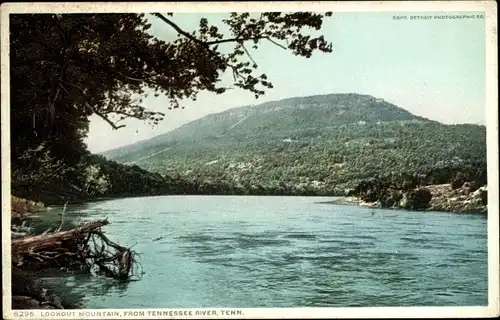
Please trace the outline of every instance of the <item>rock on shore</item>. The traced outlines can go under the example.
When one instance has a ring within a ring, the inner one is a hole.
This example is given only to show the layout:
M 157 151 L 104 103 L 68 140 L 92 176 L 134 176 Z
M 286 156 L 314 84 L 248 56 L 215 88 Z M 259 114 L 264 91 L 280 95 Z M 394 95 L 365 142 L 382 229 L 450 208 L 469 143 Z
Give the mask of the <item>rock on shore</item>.
M 431 196 L 426 207 L 421 209 L 427 211 L 459 212 L 482 213 L 487 213 L 487 185 L 477 189 L 470 183 L 466 182 L 461 187 L 454 189 L 450 184 L 430 185 L 424 187 L 420 187 L 407 194 L 403 194 L 401 200 L 393 203 L 389 208 L 402 209 L 413 209 L 408 207 L 408 198 L 419 194 L 418 189 L 422 194 L 426 194 L 425 190 L 429 191 Z M 381 204 L 380 200 L 371 202 L 362 200 L 358 197 L 350 196 L 337 203 L 357 205 L 373 208 L 377 208 L 388 207 Z
M 63 309 L 69 306 L 63 300 L 46 287 L 44 283 L 40 280 L 36 274 L 28 271 L 12 263 L 11 278 L 11 295 L 12 309 Z M 15 196 L 11 196 L 11 238 L 14 239 L 25 237 L 31 235 L 31 227 L 25 225 L 25 219 L 35 212 L 45 211 L 45 207 L 43 203 L 21 198 Z
M 456 212 L 487 212 L 487 185 L 475 190 L 469 186 L 471 185 L 465 182 L 462 187 L 452 190 L 449 184 L 439 185 L 432 185 L 427 187 L 431 193 L 432 197 L 429 210 L 437 211 Z
M 42 282 L 33 274 L 31 274 L 16 267 L 13 267 L 11 280 L 12 282 L 12 309 L 63 309 L 68 307 L 62 299 L 46 288 Z

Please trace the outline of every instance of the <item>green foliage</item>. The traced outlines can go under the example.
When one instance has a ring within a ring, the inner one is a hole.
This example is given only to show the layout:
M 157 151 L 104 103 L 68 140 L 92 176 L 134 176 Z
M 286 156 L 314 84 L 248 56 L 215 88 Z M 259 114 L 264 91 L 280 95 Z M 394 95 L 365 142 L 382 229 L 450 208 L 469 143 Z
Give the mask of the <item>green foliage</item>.
M 63 164 L 61 160 L 57 160 L 52 157 L 50 150 L 49 151 L 44 143 L 34 149 L 30 148 L 25 151 L 16 161 L 18 165 L 13 167 L 12 176 L 17 184 L 25 186 L 29 188 L 35 185 L 40 185 L 45 184 L 51 181 L 58 180 L 60 176 L 66 174 L 69 168 Z M 23 164 L 20 167 L 19 164 Z
M 180 99 L 195 99 L 200 90 L 223 94 L 228 88 L 219 86 L 224 73 L 229 70 L 234 76 L 234 86 L 260 96 L 273 85 L 265 74 L 258 74 L 258 68 L 245 46 L 249 44 L 256 50 L 264 40 L 277 45 L 296 55 L 308 58 L 315 51 L 328 53 L 332 51 L 331 46 L 321 35 L 313 36 L 309 30 L 319 30 L 326 14 L 273 12 L 260 14 L 230 13 L 227 19 L 211 24 L 203 17 L 195 30 L 183 30 L 175 22 L 175 15 L 118 13 L 112 14 L 10 14 L 11 136 L 11 147 L 14 191 L 26 195 L 40 196 L 52 189 L 53 193 L 73 193 L 107 194 L 125 190 L 141 193 L 150 187 L 124 186 L 128 181 L 119 181 L 124 177 L 113 173 L 124 171 L 131 174 L 125 177 L 149 176 L 136 170 L 103 163 L 100 167 L 92 167 L 83 139 L 87 135 L 90 115 L 98 115 L 115 129 L 123 127 L 120 121 L 126 118 L 134 118 L 156 124 L 163 119 L 165 113 L 149 111 L 142 101 L 148 92 L 167 97 L 169 102 L 165 109 L 178 109 Z M 166 23 L 180 36 L 169 43 L 153 36 L 148 31 L 152 20 Z M 43 145 L 46 151 L 41 159 L 31 151 Z M 145 178 L 154 186 L 152 190 L 160 190 L 153 177 Z M 222 33 L 216 25 L 227 25 L 229 33 Z M 218 48 L 223 43 L 225 51 Z
M 229 88 L 218 86 L 226 70 L 234 74 L 233 86 L 260 96 L 273 86 L 266 74 L 258 74 L 258 67 L 245 46 L 250 45 L 256 50 L 264 40 L 280 46 L 293 54 L 307 58 L 315 52 L 332 52 L 331 45 L 321 35 L 315 36 L 305 29 L 319 30 L 327 14 L 275 12 L 258 14 L 232 13 L 218 24 L 202 18 L 196 30 L 183 30 L 175 22 L 175 15 L 151 14 L 19 14 L 10 16 L 11 129 L 13 193 L 22 197 L 59 199 L 104 196 L 175 194 L 281 194 L 326 195 L 343 194 L 345 188 L 352 188 L 361 180 L 379 175 L 393 175 L 422 173 L 429 182 L 449 183 L 468 163 L 475 166 L 471 175 L 485 183 L 486 144 L 484 127 L 473 125 L 448 126 L 419 117 L 380 99 L 365 95 L 345 94 L 294 98 L 231 110 L 199 119 L 172 132 L 138 144 L 106 153 L 113 161 L 89 154 L 83 141 L 87 133 L 90 115 L 98 115 L 116 129 L 121 128 L 120 121 L 126 118 L 135 118 L 155 124 L 163 119 L 164 113 L 148 111 L 142 100 L 149 91 L 166 96 L 170 103 L 168 109 L 178 108 L 180 99 L 195 99 L 200 90 L 223 94 Z M 148 31 L 151 19 L 162 20 L 180 35 L 176 40 L 169 42 L 154 37 Z M 230 29 L 224 35 L 217 26 L 222 23 Z M 402 178 L 401 183 L 413 185 L 415 181 Z
M 474 125 L 446 125 L 415 116 L 404 110 L 384 101 L 368 96 L 353 94 L 335 94 L 329 95 L 287 99 L 250 107 L 236 108 L 196 120 L 168 133 L 146 141 L 107 152 L 103 155 L 123 163 L 134 163 L 148 170 L 165 174 L 179 174 L 186 179 L 234 186 L 252 194 L 259 194 L 263 192 L 289 194 L 341 195 L 346 188 L 354 188 L 359 181 L 377 176 L 393 175 L 399 184 L 417 185 L 417 181 L 412 182 L 405 176 L 423 175 L 428 182 L 434 184 L 449 183 L 460 170 L 470 167 L 469 173 L 479 179 L 478 184 L 486 183 L 486 127 Z
M 414 210 L 423 210 L 429 207 L 432 196 L 431 192 L 425 186 L 437 183 L 436 176 L 440 179 L 438 183 L 447 185 L 451 180 L 451 186 L 450 191 L 464 186 L 467 193 L 475 191 L 482 185 L 486 183 L 486 162 L 478 162 L 480 163 L 461 164 L 457 164 L 447 167 L 437 167 L 427 172 L 399 173 L 392 173 L 389 175 L 379 176 L 359 182 L 355 187 L 349 191 L 348 196 L 355 196 L 361 200 L 368 202 L 377 202 L 383 207 L 389 208 L 393 207 Z M 467 183 L 461 183 L 459 187 L 454 188 L 454 184 L 458 176 Z M 486 193 L 480 190 L 480 197 L 485 197 Z M 486 205 L 485 200 L 481 204 Z
M 216 86 L 226 70 L 231 70 L 235 76 L 235 86 L 252 92 L 257 96 L 264 94 L 266 88 L 273 87 L 265 75 L 254 75 L 258 67 L 252 60 L 245 48 L 245 42 L 252 42 L 256 47 L 263 41 L 283 42 L 283 46 L 297 55 L 308 57 L 315 51 L 331 52 L 331 45 L 321 37 L 313 38 L 302 29 L 321 29 L 324 14 L 303 13 L 263 13 L 255 19 L 248 13 L 231 13 L 229 18 L 219 22 L 230 26 L 230 33 L 226 35 L 218 31 L 217 25 L 210 25 L 205 18 L 201 19 L 199 29 L 188 33 L 175 24 L 173 14 L 169 18 L 157 13 L 152 16 L 140 14 L 21 14 L 10 16 L 11 43 L 10 47 L 12 86 L 11 97 L 15 135 L 22 150 L 26 149 L 19 138 L 56 139 L 54 135 L 70 134 L 65 142 L 78 140 L 87 128 L 89 116 L 93 114 L 100 116 L 116 129 L 122 127 L 112 116 L 117 116 L 121 119 L 130 117 L 157 123 L 163 118 L 164 113 L 148 111 L 138 97 L 145 96 L 148 88 L 169 98 L 172 108 L 177 108 L 180 99 L 195 99 L 198 91 L 210 91 L 220 94 L 228 88 Z M 161 19 L 182 36 L 171 42 L 166 42 L 151 35 L 147 30 L 151 25 L 148 19 Z M 225 53 L 217 48 L 220 43 L 233 44 L 233 49 Z M 29 128 L 27 132 L 20 131 Z

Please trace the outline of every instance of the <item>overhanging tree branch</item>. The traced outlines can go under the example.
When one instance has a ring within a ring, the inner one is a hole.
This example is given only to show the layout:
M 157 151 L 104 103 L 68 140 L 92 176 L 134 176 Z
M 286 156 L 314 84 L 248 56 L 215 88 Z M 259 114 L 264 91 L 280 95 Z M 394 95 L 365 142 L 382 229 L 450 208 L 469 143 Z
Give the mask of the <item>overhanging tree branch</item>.
M 231 42 L 236 42 L 244 40 L 249 40 L 260 39 L 263 37 L 253 37 L 244 39 L 240 38 L 243 32 L 242 32 L 235 38 L 216 40 L 208 42 L 203 41 L 195 37 L 183 30 L 176 24 L 172 21 L 160 13 L 153 13 L 153 15 L 159 18 L 169 25 L 180 34 L 193 41 L 199 44 L 208 48 L 209 45 L 224 43 Z
M 102 70 L 111 74 L 117 75 L 128 80 L 138 82 L 140 83 L 143 82 L 147 83 L 151 85 L 155 85 L 164 87 L 166 85 L 161 83 L 160 83 L 150 78 L 140 79 L 142 78 L 136 78 L 126 75 L 121 72 L 103 65 L 100 65 L 99 67 L 101 71 Z M 92 68 L 93 66 L 86 63 L 85 61 L 78 57 L 73 57 L 67 61 L 74 62 L 83 68 L 88 69 Z
M 252 62 L 253 64 L 257 64 L 256 63 L 246 48 L 242 43 L 241 46 L 244 50 L 247 55 Z
M 267 40 L 276 45 L 286 50 L 287 48 L 273 40 L 268 36 L 261 35 L 245 38 L 241 37 L 248 28 L 248 26 L 244 29 L 234 38 L 225 39 L 206 42 L 199 39 L 195 37 L 187 32 L 183 30 L 176 24 L 172 21 L 160 13 L 153 13 L 152 15 L 156 16 L 169 25 L 180 34 L 193 41 L 201 46 L 207 50 L 209 54 L 220 60 L 225 65 L 231 68 L 233 73 L 233 77 L 236 82 L 236 77 L 246 80 L 247 78 L 241 74 L 235 66 L 230 64 L 222 58 L 215 52 L 210 48 L 210 45 L 233 42 L 238 42 L 242 47 L 249 58 L 254 64 L 256 64 L 246 48 L 244 47 L 243 42 L 250 40 Z
M 281 47 L 281 48 L 286 50 L 287 48 L 284 46 L 271 39 L 270 37 L 266 37 L 265 39 L 266 39 L 277 46 Z
M 140 120 L 144 119 L 143 118 L 135 114 L 130 113 L 122 111 L 117 110 L 113 110 L 108 112 L 104 113 L 106 114 L 110 114 L 113 113 L 123 115 L 129 117 L 135 118 Z
M 234 42 L 242 42 L 250 40 L 258 40 L 268 38 L 265 36 L 254 36 L 256 37 L 242 38 L 238 37 L 234 38 L 225 39 L 210 41 L 208 42 L 204 42 L 205 44 L 210 45 L 225 43 Z
M 211 45 L 224 43 L 235 42 L 242 42 L 250 40 L 257 40 L 266 39 L 278 46 L 285 49 L 287 48 L 279 44 L 267 36 L 261 35 L 256 36 L 252 37 L 244 38 L 240 37 L 244 34 L 244 31 L 248 29 L 248 27 L 244 29 L 239 33 L 237 37 L 233 38 L 224 39 L 211 41 L 206 42 L 196 38 L 187 32 L 183 30 L 176 24 L 172 21 L 160 13 L 151 14 L 159 18 L 169 25 L 180 34 L 193 41 L 205 47 L 210 50 L 209 46 Z
M 114 123 L 107 117 L 103 114 L 99 112 L 96 108 L 92 107 L 87 101 L 84 101 L 84 104 L 89 111 L 97 115 L 107 122 L 107 123 L 111 125 L 112 128 L 116 130 L 120 128 L 125 127 L 125 125 L 120 125 L 118 126 Z M 71 97 L 76 101 L 77 101 L 75 97 L 69 93 L 69 92 L 62 84 L 58 84 L 64 92 Z M 84 94 L 84 90 L 75 85 L 65 81 L 61 80 L 61 82 L 63 82 L 68 85 L 72 86 L 78 89 Z
M 194 37 L 185 31 L 180 28 L 180 27 L 170 20 L 163 15 L 159 13 L 153 13 L 151 14 L 159 18 L 169 25 L 180 34 L 200 44 L 205 45 L 207 43 Z

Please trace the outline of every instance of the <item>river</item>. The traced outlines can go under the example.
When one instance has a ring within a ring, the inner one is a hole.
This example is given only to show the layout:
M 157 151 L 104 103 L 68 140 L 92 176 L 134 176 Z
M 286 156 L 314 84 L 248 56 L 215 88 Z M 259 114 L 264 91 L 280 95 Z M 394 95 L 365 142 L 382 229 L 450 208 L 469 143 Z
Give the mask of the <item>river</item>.
M 460 214 L 437 212 L 418 212 L 376 209 L 320 203 L 333 198 L 300 197 L 201 196 L 165 196 L 108 200 L 68 206 L 65 217 L 71 223 L 108 217 L 110 224 L 103 228 L 110 239 L 124 246 L 134 246 L 145 273 L 141 280 L 124 283 L 96 276 L 44 277 L 64 297 L 78 300 L 82 308 L 103 308 L 294 307 L 419 306 L 486 306 L 488 285 L 487 268 L 487 216 L 479 214 Z M 43 214 L 44 223 L 58 223 L 60 207 Z

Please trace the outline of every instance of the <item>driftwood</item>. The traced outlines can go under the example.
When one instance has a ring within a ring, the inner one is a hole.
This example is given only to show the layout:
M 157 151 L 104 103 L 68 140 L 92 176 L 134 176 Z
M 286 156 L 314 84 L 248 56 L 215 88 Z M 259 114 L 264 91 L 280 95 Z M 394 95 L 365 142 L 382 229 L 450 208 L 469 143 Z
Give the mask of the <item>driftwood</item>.
M 61 225 L 53 234 L 47 231 L 39 235 L 29 236 L 12 240 L 12 262 L 14 266 L 37 270 L 55 267 L 68 270 L 90 270 L 96 267 L 107 276 L 123 280 L 128 279 L 132 276 L 134 263 L 134 252 L 109 240 L 101 231 L 101 227 L 108 224 L 108 220 L 96 220 L 71 229 L 61 231 Z
M 28 234 L 25 232 L 23 232 L 11 231 L 11 238 L 14 239 L 23 238 L 27 236 Z
M 50 234 L 51 233 L 41 233 L 43 234 L 28 237 L 18 240 L 12 241 L 12 252 L 24 252 L 28 250 L 35 251 L 57 247 L 61 247 L 64 241 L 73 241 L 88 233 L 96 230 L 103 226 L 108 224 L 108 220 L 98 220 L 83 225 L 73 229 L 58 232 Z
M 66 303 L 51 290 L 47 290 L 45 284 L 38 277 L 37 271 L 56 268 L 65 272 L 90 272 L 94 271 L 119 280 L 130 280 L 134 277 L 142 276 L 143 272 L 135 273 L 136 266 L 142 267 L 135 259 L 137 254 L 129 248 L 118 245 L 105 236 L 101 228 L 109 223 L 105 220 L 96 220 L 76 227 L 63 229 L 67 202 L 65 204 L 58 227 L 47 230 L 41 234 L 31 234 L 34 230 L 33 226 L 29 224 L 31 214 L 45 209 L 43 204 L 15 197 L 12 197 L 11 232 L 12 290 L 12 309 L 75 309 L 74 305 Z

